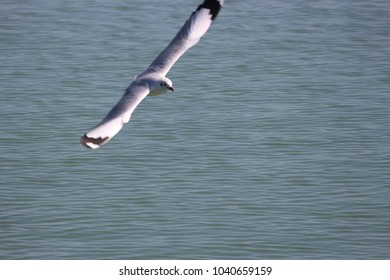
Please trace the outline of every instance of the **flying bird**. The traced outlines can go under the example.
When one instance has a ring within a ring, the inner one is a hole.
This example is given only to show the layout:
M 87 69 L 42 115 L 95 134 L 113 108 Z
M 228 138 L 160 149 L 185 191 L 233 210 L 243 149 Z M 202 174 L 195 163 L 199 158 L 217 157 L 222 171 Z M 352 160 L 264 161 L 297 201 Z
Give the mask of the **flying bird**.
M 161 52 L 145 71 L 135 77 L 135 78 L 128 87 L 122 97 L 97 126 L 92 129 L 81 137 L 80 142 L 84 147 L 95 149 L 100 147 L 112 139 L 121 129 L 125 123 L 129 122 L 132 113 L 142 100 L 148 95 L 153 96 L 162 94 L 174 91 L 172 81 L 165 76 L 178 59 L 190 48 L 196 44 L 207 31 L 217 16 L 223 4 L 224 0 L 206 0 L 199 5 L 166 48 Z

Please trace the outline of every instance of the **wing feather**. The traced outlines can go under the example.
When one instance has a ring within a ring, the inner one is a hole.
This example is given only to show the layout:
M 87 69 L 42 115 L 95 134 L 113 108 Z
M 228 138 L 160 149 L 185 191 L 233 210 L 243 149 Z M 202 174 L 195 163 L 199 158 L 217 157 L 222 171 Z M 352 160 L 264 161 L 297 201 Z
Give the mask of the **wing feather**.
M 191 15 L 180 30 L 169 44 L 150 65 L 144 73 L 153 72 L 159 72 L 165 76 L 178 59 L 190 48 L 196 44 L 207 31 L 218 14 L 223 4 L 224 0 L 205 0 Z
M 100 147 L 109 141 L 122 129 L 123 125 L 129 121 L 132 113 L 138 105 L 149 93 L 149 87 L 146 85 L 135 85 L 134 81 L 128 88 L 122 98 L 118 102 L 110 111 L 100 123 L 88 132 L 81 137 L 80 142 L 84 147 L 89 148 L 95 149 Z

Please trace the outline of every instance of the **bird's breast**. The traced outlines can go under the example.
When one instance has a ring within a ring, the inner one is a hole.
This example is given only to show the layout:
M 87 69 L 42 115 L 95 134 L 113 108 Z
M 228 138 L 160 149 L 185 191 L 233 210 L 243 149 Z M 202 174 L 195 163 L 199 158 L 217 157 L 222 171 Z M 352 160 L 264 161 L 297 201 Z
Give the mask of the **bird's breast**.
M 155 96 L 164 94 L 168 92 L 168 90 L 164 88 L 158 88 L 156 89 L 155 89 L 151 91 L 150 92 L 148 95 L 149 96 Z

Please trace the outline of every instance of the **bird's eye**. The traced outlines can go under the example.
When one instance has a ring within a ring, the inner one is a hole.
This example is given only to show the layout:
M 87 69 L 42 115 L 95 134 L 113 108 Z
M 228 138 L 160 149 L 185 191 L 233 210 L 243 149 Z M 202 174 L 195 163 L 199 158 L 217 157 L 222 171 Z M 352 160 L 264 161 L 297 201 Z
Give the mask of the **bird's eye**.
M 162 83 L 161 81 L 160 86 L 163 87 L 163 82 Z

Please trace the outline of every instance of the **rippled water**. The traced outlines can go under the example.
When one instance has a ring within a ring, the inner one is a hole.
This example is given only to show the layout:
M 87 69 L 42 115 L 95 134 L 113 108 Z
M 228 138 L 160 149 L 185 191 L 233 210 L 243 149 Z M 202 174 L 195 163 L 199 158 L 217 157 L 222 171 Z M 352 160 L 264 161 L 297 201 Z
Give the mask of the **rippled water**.
M 168 75 L 174 82 L 175 94 L 146 98 L 134 113 L 131 122 L 109 144 L 98 150 L 86 150 L 78 143 L 80 135 L 97 123 L 118 99 L 134 76 L 143 70 L 168 43 L 200 0 L 174 1 L 106 0 L 86 1 L 5 1 L 0 4 L 0 259 L 329 259 L 388 259 L 390 255 L 390 96 L 390 4 L 386 1 L 334 0 L 324 1 L 227 1 L 218 19 L 204 38 L 177 63 Z

